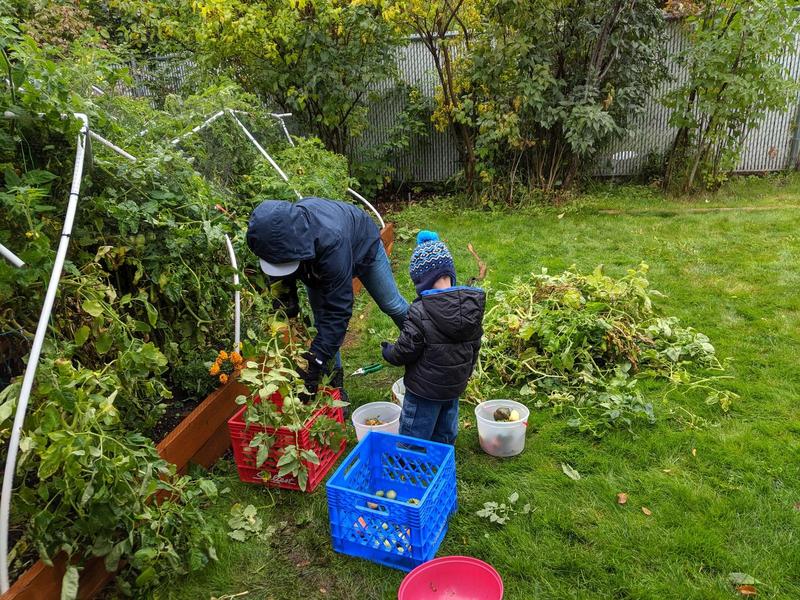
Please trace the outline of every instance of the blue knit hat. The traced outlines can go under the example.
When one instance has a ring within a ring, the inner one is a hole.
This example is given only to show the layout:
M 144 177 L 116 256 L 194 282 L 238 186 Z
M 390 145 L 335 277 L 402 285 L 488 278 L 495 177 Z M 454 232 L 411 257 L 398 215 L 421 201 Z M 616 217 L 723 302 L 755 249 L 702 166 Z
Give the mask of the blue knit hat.
M 431 231 L 421 230 L 417 237 L 417 245 L 412 254 L 410 262 L 410 275 L 418 294 L 426 290 L 432 289 L 437 280 L 444 276 L 450 276 L 452 285 L 456 284 L 455 268 L 453 258 L 444 242 L 440 241 L 437 233 Z

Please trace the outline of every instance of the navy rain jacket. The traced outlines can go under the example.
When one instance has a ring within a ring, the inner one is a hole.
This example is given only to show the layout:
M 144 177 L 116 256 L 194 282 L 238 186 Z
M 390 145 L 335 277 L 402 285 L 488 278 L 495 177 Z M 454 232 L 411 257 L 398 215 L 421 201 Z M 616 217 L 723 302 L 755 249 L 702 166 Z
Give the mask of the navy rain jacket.
M 322 292 L 323 302 L 316 319 L 317 334 L 310 349 L 320 360 L 327 361 L 338 351 L 343 341 L 352 314 L 353 302 L 352 278 L 360 276 L 374 261 L 380 242 L 379 230 L 367 213 L 349 203 L 317 198 L 305 198 L 296 202 L 266 200 L 256 207 L 251 216 L 247 234 L 247 243 L 253 253 L 271 263 L 302 261 L 296 276 L 308 286 Z

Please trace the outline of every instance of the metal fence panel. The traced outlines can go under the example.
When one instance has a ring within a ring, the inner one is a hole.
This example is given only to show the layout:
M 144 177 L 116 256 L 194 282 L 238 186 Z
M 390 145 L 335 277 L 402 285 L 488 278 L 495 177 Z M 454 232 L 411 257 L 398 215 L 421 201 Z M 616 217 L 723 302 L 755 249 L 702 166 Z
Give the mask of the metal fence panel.
M 634 117 L 627 134 L 621 139 L 615 140 L 606 151 L 597 157 L 592 172 L 598 176 L 631 176 L 641 171 L 651 155 L 664 155 L 674 138 L 675 129 L 669 125 L 670 111 L 661 104 L 660 100 L 668 90 L 686 81 L 687 73 L 677 64 L 675 57 L 685 48 L 687 41 L 678 21 L 670 21 L 665 51 L 672 59 L 668 61 L 669 79 L 654 91 L 641 113 Z M 800 102 L 800 97 L 785 111 L 769 111 L 758 128 L 746 135 L 738 172 L 765 172 L 786 169 L 792 160 L 790 153 Z M 412 136 L 408 149 L 395 159 L 396 178 L 408 182 L 429 183 L 446 181 L 458 172 L 460 167 L 455 136 L 449 131 L 439 132 L 429 123 L 427 136 Z M 369 126 L 357 144 L 362 149 L 377 146 L 387 140 L 404 106 L 404 100 L 389 81 L 375 87 L 368 113 Z M 184 57 L 165 57 L 146 66 L 132 65 L 133 86 L 120 92 L 136 96 L 152 96 L 151 86 L 161 86 L 173 91 L 178 90 L 194 64 Z M 397 61 L 401 78 L 405 82 L 418 88 L 425 95 L 433 99 L 438 83 L 433 60 L 420 38 L 412 37 L 407 45 L 397 50 Z M 795 81 L 800 79 L 800 37 L 793 48 L 789 48 L 781 59 Z M 356 157 L 363 152 L 356 148 Z
M 687 74 L 673 59 L 668 64 L 670 78 L 654 92 L 641 113 L 634 118 L 627 134 L 621 139 L 615 140 L 606 151 L 597 157 L 593 172 L 599 176 L 631 176 L 641 171 L 651 154 L 663 155 L 673 141 L 676 130 L 669 125 L 670 111 L 661 104 L 660 99 L 672 88 L 686 82 Z M 736 171 L 741 172 L 761 172 L 782 170 L 789 165 L 791 144 L 797 107 L 796 103 L 783 112 L 773 111 L 767 114 L 759 127 L 747 135 L 741 159 Z M 395 162 L 400 173 L 409 173 L 414 182 L 442 182 L 460 170 L 454 136 L 449 133 L 436 133 L 431 126 L 432 135 L 427 139 L 413 139 L 409 149 Z M 421 40 L 413 39 L 398 53 L 398 64 L 404 81 L 419 86 L 423 93 L 432 97 L 438 83 L 432 59 Z M 370 132 L 364 143 L 380 143 L 402 107 L 402 103 L 396 102 L 390 105 L 378 104 L 372 106 L 369 114 Z M 675 57 L 685 48 L 687 41 L 678 21 L 670 21 L 665 51 L 669 56 Z M 800 37 L 794 47 L 788 50 L 781 59 L 795 80 L 800 80 Z

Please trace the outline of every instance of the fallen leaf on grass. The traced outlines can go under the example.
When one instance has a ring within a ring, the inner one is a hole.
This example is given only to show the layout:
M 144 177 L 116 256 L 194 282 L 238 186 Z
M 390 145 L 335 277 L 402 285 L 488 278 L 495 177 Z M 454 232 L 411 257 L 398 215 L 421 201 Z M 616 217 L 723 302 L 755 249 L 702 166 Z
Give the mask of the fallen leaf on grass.
M 644 507 L 641 507 L 642 512 L 647 516 L 651 516 L 652 515 L 652 511 L 646 507 L 642 506 Z
M 666 474 L 670 474 L 672 473 L 672 469 L 663 469 L 662 472 Z
M 558 219 L 562 219 L 565 215 L 565 213 L 562 213 L 557 216 Z
M 736 588 L 739 593 L 743 596 L 754 596 L 758 594 L 757 590 L 754 586 L 750 585 L 741 585 Z
M 298 568 L 303 568 L 308 566 L 311 565 L 311 561 L 307 560 L 305 560 L 297 563 L 296 566 Z
M 469 429 L 473 427 L 473 425 L 472 421 L 469 420 L 465 420 L 463 424 L 463 429 Z
M 623 505 L 627 503 L 628 499 L 628 497 L 626 493 L 621 492 L 616 495 L 617 501 L 618 504 Z
M 800 511 L 800 502 L 796 502 L 794 505 L 794 509 L 798 511 Z
M 563 473 L 571 479 L 576 481 L 581 479 L 581 475 L 567 463 L 562 463 L 561 465 Z
M 691 452 L 694 457 L 696 457 L 697 453 L 697 449 L 693 447 Z

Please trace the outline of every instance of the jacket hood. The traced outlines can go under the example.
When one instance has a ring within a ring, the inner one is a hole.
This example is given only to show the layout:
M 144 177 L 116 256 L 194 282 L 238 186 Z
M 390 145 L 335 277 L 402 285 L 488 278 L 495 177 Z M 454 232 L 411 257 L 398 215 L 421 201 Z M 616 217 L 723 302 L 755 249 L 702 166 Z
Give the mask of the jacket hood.
M 482 323 L 485 305 L 485 294 L 483 290 L 476 288 L 461 286 L 435 290 L 427 290 L 421 294 L 420 298 L 427 315 L 439 330 L 454 341 L 466 341 L 480 338 L 482 334 Z
M 308 260 L 315 256 L 315 239 L 310 230 L 308 215 L 305 208 L 297 204 L 285 201 L 267 200 L 260 203 L 251 214 L 247 234 L 247 243 L 253 253 L 271 263 L 281 263 Z

